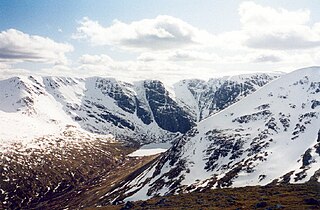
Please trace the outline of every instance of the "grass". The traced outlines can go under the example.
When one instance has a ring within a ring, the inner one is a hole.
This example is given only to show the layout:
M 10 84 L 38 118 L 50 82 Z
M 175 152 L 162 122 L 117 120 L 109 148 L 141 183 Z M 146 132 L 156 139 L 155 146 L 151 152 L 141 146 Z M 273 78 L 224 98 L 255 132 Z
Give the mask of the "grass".
M 131 209 L 178 209 L 200 209 L 204 210 L 209 209 L 224 209 L 228 210 L 243 209 L 287 209 L 292 210 L 315 209 L 320 209 L 320 184 L 315 182 L 302 184 L 288 184 L 278 185 L 258 186 L 254 186 L 238 188 L 232 188 L 208 190 L 201 192 L 194 192 L 186 194 L 158 197 L 153 198 L 146 201 L 131 202 L 120 205 L 112 205 L 96 208 L 89 208 L 86 210 L 108 210 Z
M 126 177 L 155 158 L 157 156 L 145 157 L 130 157 L 126 156 L 137 148 L 120 143 L 107 141 L 103 139 L 81 139 L 86 137 L 75 137 L 71 136 L 65 136 L 66 140 L 61 138 L 55 138 L 49 141 L 52 145 L 46 149 L 32 148 L 21 152 L 20 145 L 16 145 L 14 150 L 9 153 L 3 154 L 0 152 L 0 187 L 5 193 L 0 192 L 0 209 L 77 209 L 95 205 L 100 202 L 101 197 L 108 193 L 111 189 Z M 45 139 L 39 139 L 39 142 L 49 142 Z

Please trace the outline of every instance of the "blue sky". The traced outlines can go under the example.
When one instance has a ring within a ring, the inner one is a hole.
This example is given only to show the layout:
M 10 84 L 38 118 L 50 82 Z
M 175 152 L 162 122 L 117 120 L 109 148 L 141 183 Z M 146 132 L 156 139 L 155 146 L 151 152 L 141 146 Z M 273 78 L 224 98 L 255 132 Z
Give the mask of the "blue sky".
M 85 0 L 71 1 L 35 0 L 31 1 L 15 0 L 6 1 L 0 0 L 0 75 L 19 74 L 46 74 L 86 76 L 109 76 L 132 79 L 157 77 L 163 79 L 169 78 L 174 80 L 192 77 L 205 78 L 227 74 L 233 74 L 257 71 L 290 71 L 307 65 L 319 65 L 320 27 L 320 3 L 316 0 L 299 1 L 285 0 L 244 1 L 236 0 L 229 1 L 209 0 L 198 1 L 194 0 L 166 0 L 158 1 L 152 0 L 144 1 L 140 0 L 94 1 Z

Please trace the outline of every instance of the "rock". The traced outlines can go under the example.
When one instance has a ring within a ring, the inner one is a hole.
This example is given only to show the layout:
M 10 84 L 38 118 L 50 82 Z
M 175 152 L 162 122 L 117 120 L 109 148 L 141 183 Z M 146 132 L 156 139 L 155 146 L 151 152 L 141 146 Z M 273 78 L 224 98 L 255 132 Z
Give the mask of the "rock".
M 303 166 L 307 166 L 311 163 L 312 157 L 310 153 L 311 153 L 311 149 L 307 149 L 309 150 L 306 150 L 303 156 L 302 162 L 303 164 Z
M 168 206 L 168 204 L 166 203 L 168 200 L 164 198 L 161 199 L 154 205 L 159 206 Z
M 262 208 L 267 206 L 267 202 L 263 201 L 258 203 L 254 206 L 257 208 Z
M 119 210 L 128 210 L 133 208 L 134 207 L 134 203 L 130 202 L 132 201 L 127 201 L 124 207 L 123 207 Z
M 192 121 L 191 116 L 170 97 L 168 92 L 160 81 L 153 80 L 151 81 L 145 81 L 144 84 L 146 99 L 147 99 L 153 115 L 156 122 L 162 129 L 172 132 L 176 132 L 185 133 L 189 130 L 194 126 L 194 122 Z
M 275 209 L 284 209 L 284 207 L 280 204 L 276 204 L 274 208 Z
M 304 199 L 304 203 L 308 205 L 315 205 L 319 206 L 320 205 L 320 201 L 314 198 L 306 198 L 308 199 Z
M 284 209 L 284 207 L 280 204 L 276 204 L 275 206 L 266 208 L 265 210 L 273 210 L 280 209 Z
M 144 201 L 140 204 L 141 207 L 145 207 L 149 204 L 145 201 Z

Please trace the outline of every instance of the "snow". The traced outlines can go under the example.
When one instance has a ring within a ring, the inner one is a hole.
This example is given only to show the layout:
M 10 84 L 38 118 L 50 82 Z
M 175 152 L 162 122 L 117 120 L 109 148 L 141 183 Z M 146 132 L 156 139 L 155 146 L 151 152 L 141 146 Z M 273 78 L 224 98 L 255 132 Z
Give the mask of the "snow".
M 183 80 L 173 85 L 173 91 L 175 94 L 175 98 L 178 103 L 183 107 L 189 111 L 195 119 L 198 122 L 209 116 L 213 113 L 220 111 L 216 106 L 216 97 L 215 92 L 221 88 L 225 88 L 226 83 L 230 85 L 227 87 L 232 89 L 232 86 L 237 85 L 241 87 L 248 85 L 252 86 L 251 92 L 255 90 L 255 89 L 259 89 L 262 84 L 261 83 L 265 84 L 271 80 L 281 76 L 281 74 L 271 73 L 267 74 L 263 73 L 256 73 L 254 74 L 246 74 L 234 76 L 226 76 L 219 78 L 213 78 L 207 81 L 197 79 L 193 79 Z M 244 93 L 240 92 L 232 101 L 235 102 L 242 99 Z
M 170 148 L 171 144 L 169 143 L 152 143 L 143 146 L 137 150 L 132 153 L 131 153 L 127 156 L 131 157 L 148 156 L 157 154 L 162 153 L 166 151 Z
M 265 151 L 269 151 L 268 161 L 259 163 L 254 172 L 249 174 L 245 173 L 240 174 L 238 178 L 234 181 L 234 186 L 238 186 L 262 184 L 266 184 L 272 180 L 281 176 L 290 171 L 300 167 L 302 163 L 297 163 L 297 159 L 308 148 L 315 144 L 316 137 L 318 132 L 320 122 L 319 111 L 317 111 L 318 117 L 314 118 L 308 128 L 308 132 L 302 133 L 299 138 L 294 141 L 290 140 L 290 136 L 294 129 L 294 125 L 298 123 L 297 120 L 301 114 L 313 111 L 310 106 L 304 110 L 298 107 L 294 110 L 288 110 L 290 104 L 294 104 L 298 105 L 304 102 L 309 102 L 315 99 L 319 99 L 319 96 L 308 94 L 307 89 L 312 81 L 320 82 L 320 68 L 309 68 L 296 71 L 276 80 L 266 85 L 251 95 L 245 98 L 221 112 L 203 121 L 199 125 L 200 133 L 207 131 L 210 128 L 218 128 L 222 129 L 229 128 L 235 128 L 240 127 L 238 123 L 230 122 L 237 117 L 250 114 L 256 112 L 255 108 L 262 104 L 270 104 L 272 113 L 291 113 L 290 121 L 291 127 L 287 132 L 276 133 L 272 134 L 273 144 Z M 247 124 L 245 128 L 250 128 L 253 132 L 263 125 L 259 119 L 258 121 Z M 293 85 L 296 81 L 308 75 L 309 81 L 301 86 L 297 85 Z M 268 174 L 267 179 L 260 183 L 258 181 L 259 174 Z M 276 97 L 286 95 L 287 99 L 280 99 Z M 268 97 L 270 92 L 274 93 L 274 97 Z M 235 114 L 229 118 L 231 112 Z M 251 132 L 251 137 L 256 135 Z
M 128 155 L 130 157 L 148 156 L 149 156 L 165 152 L 166 151 L 168 150 L 166 149 L 157 148 L 153 149 L 140 149 Z
M 174 84 L 173 91 L 171 92 L 175 92 L 175 97 L 176 101 L 182 105 L 183 107 L 187 107 L 192 113 L 197 120 L 198 122 L 200 117 L 199 115 L 200 113 L 200 108 L 199 108 L 197 100 L 195 99 L 193 94 L 190 91 L 187 86 L 189 81 L 184 81 L 186 80 Z
M 5 147 L 15 142 L 20 142 L 25 145 L 29 144 L 34 139 L 46 135 L 55 135 L 59 133 L 69 125 L 78 126 L 63 110 L 62 105 L 55 100 L 51 95 L 43 93 L 45 92 L 41 84 L 30 84 L 30 80 L 26 77 L 18 77 L 0 81 L 0 87 L 2 91 L 0 95 L 1 102 L 0 103 L 0 119 L 1 117 L 0 126 L 1 127 L 0 134 L 0 143 L 1 141 L 0 152 Z M 21 103 L 21 98 L 27 97 L 31 100 L 30 104 L 25 104 Z
M 317 143 L 320 121 L 320 106 L 312 107 L 312 102 L 320 99 L 320 66 L 298 70 L 283 76 L 258 89 L 257 91 L 225 109 L 199 122 L 195 129 L 197 132 L 195 136 L 184 136 L 188 139 L 179 150 L 179 159 L 174 162 L 185 160 L 188 171 L 184 170 L 178 177 L 182 177 L 181 186 L 193 185 L 203 187 L 214 174 L 218 179 L 223 177 L 238 163 L 244 164 L 246 159 L 251 163 L 252 171 L 241 170 L 232 181 L 232 186 L 236 187 L 252 185 L 265 185 L 281 177 L 291 171 L 295 171 L 290 179 L 290 183 L 300 183 L 308 181 L 313 174 L 320 168 L 320 156 L 316 153 L 314 147 Z M 253 147 L 252 142 L 261 145 L 268 144 L 255 152 L 251 157 L 248 151 L 244 151 L 242 155 L 234 160 L 230 159 L 230 151 L 226 156 L 222 156 L 214 163 L 218 165 L 212 170 L 206 170 L 205 165 L 213 150 L 207 155 L 207 149 L 214 143 L 215 139 L 209 140 L 206 133 L 213 130 L 219 130 L 224 135 L 235 139 L 240 138 L 243 143 L 244 150 Z M 154 177 L 150 174 L 144 174 L 142 179 L 132 181 L 131 185 L 135 190 L 139 185 L 141 190 L 126 200 L 133 200 L 142 199 L 145 192 L 160 178 L 167 182 L 168 171 L 176 165 L 168 166 L 169 159 L 161 168 L 161 172 Z M 179 99 L 192 100 L 191 96 L 184 93 L 185 85 L 175 86 L 176 96 Z M 311 149 L 312 160 L 308 166 L 302 167 L 302 157 L 307 149 Z M 251 118 L 246 122 L 241 123 L 235 120 L 248 115 L 257 117 Z M 279 119 L 283 116 L 289 121 L 289 127 L 285 128 Z M 166 194 L 168 183 L 154 193 Z M 277 127 L 273 130 L 266 125 L 272 118 Z M 296 175 L 305 170 L 305 176 L 299 180 Z M 268 131 L 265 138 L 259 137 L 264 130 Z M 265 110 L 270 114 L 254 115 Z M 298 125 L 304 125 L 306 129 L 299 131 Z M 310 117 L 302 117 L 311 113 L 315 113 Z M 260 180 L 261 175 L 265 175 L 264 179 Z M 196 108 L 195 104 L 188 107 Z M 224 169 L 220 166 L 229 166 Z M 262 105 L 268 105 L 264 109 Z M 170 183 L 176 181 L 172 179 Z
M 306 168 L 306 177 L 294 182 L 294 176 L 301 172 L 302 156 L 306 150 L 313 148 L 316 143 L 320 122 L 320 106 L 311 109 L 311 102 L 320 99 L 319 92 L 310 90 L 311 83 L 319 84 L 320 80 L 320 67 L 313 67 L 295 71 L 271 82 L 261 88 L 257 86 L 258 90 L 222 111 L 209 116 L 209 104 L 203 105 L 204 109 L 200 110 L 201 81 L 189 80 L 174 85 L 170 93 L 180 105 L 193 114 L 198 121 L 202 113 L 207 118 L 199 122 L 195 128 L 199 132 L 192 136 L 187 136 L 187 141 L 182 146 L 179 160 L 185 160 L 188 172 L 182 171 L 181 185 L 187 185 L 204 186 L 213 175 L 220 179 L 238 163 L 242 163 L 246 160 L 252 161 L 253 171 L 249 173 L 243 169 L 232 181 L 232 186 L 257 185 L 265 185 L 289 172 L 294 171 L 289 182 L 298 183 L 307 181 L 320 166 L 320 156 L 315 153 L 315 149 L 311 149 L 312 161 Z M 119 134 L 141 140 L 140 138 L 153 138 L 160 142 L 174 139 L 172 134 L 160 128 L 155 121 L 147 125 L 142 122 L 135 113 L 129 113 L 119 107 L 116 100 L 106 93 L 111 86 L 118 86 L 129 96 L 134 96 L 140 101 L 146 110 L 150 110 L 145 94 L 143 81 L 132 83 L 124 83 L 111 78 L 100 78 L 96 77 L 84 79 L 57 77 L 33 77 L 22 76 L 0 81 L 0 153 L 10 152 L 16 143 L 23 146 L 17 150 L 22 153 L 28 148 L 44 148 L 49 146 L 48 142 L 33 141 L 43 137 L 49 141 L 50 136 L 59 136 L 64 131 L 71 127 L 78 136 L 85 135 L 91 136 L 90 130 L 102 133 L 101 137 L 113 137 L 109 134 Z M 243 148 L 247 149 L 252 147 L 253 140 L 258 138 L 264 129 L 268 129 L 267 139 L 260 139 L 262 143 L 266 142 L 270 144 L 252 156 L 246 151 L 239 157 L 231 161 L 230 152 L 216 161 L 218 166 L 211 170 L 204 169 L 209 158 L 213 151 L 207 152 L 208 148 L 214 145 L 215 140 L 209 140 L 207 133 L 213 130 L 219 130 L 224 135 L 240 138 L 243 142 Z M 161 173 L 153 177 L 156 165 L 152 166 L 127 184 L 131 188 L 127 193 L 139 190 L 126 200 L 147 199 L 146 193 L 155 181 L 161 178 L 167 182 L 176 180 L 168 180 L 167 174 L 173 168 L 167 160 L 161 167 Z M 172 145 L 168 143 L 155 143 L 145 145 L 127 156 L 133 157 L 153 155 L 165 152 Z M 106 110 L 134 125 L 135 129 L 120 128 L 110 122 L 101 122 L 88 114 L 98 116 Z M 223 81 L 229 79 L 235 81 L 242 82 L 249 75 L 229 78 L 212 79 L 205 83 L 213 89 Z M 264 110 L 268 110 L 271 114 L 266 116 L 262 115 L 253 120 L 243 123 L 235 120 L 248 115 L 254 115 Z M 290 125 L 285 131 L 280 120 L 280 113 L 284 114 L 288 119 Z M 272 117 L 279 128 L 273 130 L 268 128 L 266 124 Z M 195 88 L 196 94 L 192 94 L 188 88 L 191 81 L 200 86 Z M 295 135 L 297 124 L 305 125 L 305 130 Z M 157 193 L 164 194 L 169 191 L 168 185 L 163 187 Z M 312 118 L 301 118 L 305 113 L 316 113 Z M 260 175 L 266 175 L 265 179 L 259 181 Z M 75 117 L 79 117 L 81 121 L 74 121 Z M 263 159 L 253 159 L 254 155 Z M 258 108 L 267 104 L 267 108 Z M 95 104 L 104 107 L 99 108 Z M 228 167 L 222 168 L 223 164 Z M 147 181 L 146 186 L 142 184 Z
M 121 87 L 122 90 L 131 97 L 135 96 L 139 99 L 144 102 L 145 108 L 150 111 L 150 108 L 145 97 L 145 91 L 142 82 L 137 82 L 133 84 L 119 81 L 112 78 L 105 78 L 93 77 L 84 79 L 61 77 L 19 76 L 0 81 L 0 115 L 1 119 L 0 124 L 0 138 L 1 148 L 14 142 L 23 142 L 26 144 L 33 139 L 46 135 L 54 135 L 58 134 L 68 126 L 74 126 L 91 132 L 95 132 L 107 135 L 114 135 L 121 138 L 135 138 L 142 142 L 159 140 L 170 139 L 173 134 L 160 128 L 155 121 L 147 125 L 143 123 L 136 113 L 129 113 L 119 107 L 116 101 L 105 92 L 110 91 L 112 87 Z M 105 122 L 101 123 L 101 115 L 105 110 L 130 124 L 134 125 L 135 129 L 122 128 L 110 122 Z M 96 106 L 102 106 L 104 109 L 99 108 Z

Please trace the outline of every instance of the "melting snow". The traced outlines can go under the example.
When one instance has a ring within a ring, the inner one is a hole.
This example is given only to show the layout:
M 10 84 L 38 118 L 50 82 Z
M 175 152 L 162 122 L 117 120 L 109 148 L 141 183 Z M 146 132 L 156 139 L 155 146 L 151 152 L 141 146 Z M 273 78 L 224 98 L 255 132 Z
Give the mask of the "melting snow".
M 141 147 L 141 148 L 130 154 L 128 156 L 132 157 L 147 156 L 153 155 L 165 152 L 166 151 L 170 148 L 171 144 L 169 143 L 151 143 L 153 144 L 148 144 Z

